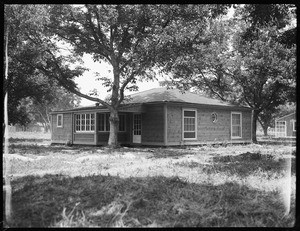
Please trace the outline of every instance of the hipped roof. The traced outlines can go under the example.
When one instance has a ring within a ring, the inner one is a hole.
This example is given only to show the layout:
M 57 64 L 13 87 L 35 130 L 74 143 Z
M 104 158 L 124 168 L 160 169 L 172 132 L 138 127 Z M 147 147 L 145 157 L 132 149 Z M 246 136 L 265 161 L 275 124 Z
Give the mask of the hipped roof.
M 219 100 L 210 98 L 203 95 L 195 94 L 197 93 L 192 93 L 187 91 L 185 92 L 181 92 L 181 91 L 177 89 L 156 88 L 138 93 L 136 93 L 131 95 L 132 100 L 129 101 L 129 103 L 143 103 L 164 102 L 179 102 L 184 103 L 203 104 L 207 105 L 228 106 L 233 106 L 232 104 Z
M 239 106 L 226 102 L 216 99 L 210 98 L 206 96 L 186 91 L 187 92 L 182 92 L 177 89 L 156 88 L 148 90 L 142 92 L 136 93 L 129 96 L 129 100 L 124 100 L 123 105 L 125 106 L 141 104 L 158 103 L 164 103 L 168 102 L 177 103 L 195 104 L 202 105 L 206 105 L 223 107 L 232 108 L 242 108 L 251 110 L 250 107 Z M 77 111 L 82 110 L 99 109 L 106 108 L 102 106 L 96 106 L 92 106 L 80 107 L 72 109 L 66 110 L 64 111 Z

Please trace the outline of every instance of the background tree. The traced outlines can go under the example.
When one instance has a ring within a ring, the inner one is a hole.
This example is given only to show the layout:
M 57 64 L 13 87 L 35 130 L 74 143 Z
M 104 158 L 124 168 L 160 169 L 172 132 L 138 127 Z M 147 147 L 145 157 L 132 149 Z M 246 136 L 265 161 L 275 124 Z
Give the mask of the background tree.
M 34 116 L 34 121 L 42 123 L 44 127 L 46 132 L 50 129 L 51 129 L 51 120 L 50 113 L 51 111 L 71 109 L 79 106 L 81 99 L 81 98 L 76 95 L 72 93 L 67 92 L 65 89 L 59 86 L 54 86 L 56 87 L 53 87 L 50 95 L 45 95 L 41 98 L 37 99 L 38 98 L 28 99 L 27 100 L 27 108 L 29 113 Z
M 252 31 L 248 29 L 252 27 L 251 20 L 244 20 L 247 7 L 241 9 L 234 20 L 224 20 L 214 21 L 208 32 L 210 39 L 206 46 L 194 46 L 192 52 L 186 52 L 181 58 L 170 64 L 168 70 L 173 72 L 172 83 L 179 87 L 187 88 L 194 87 L 218 98 L 225 100 L 241 105 L 246 105 L 254 109 L 253 116 L 253 141 L 256 142 L 256 126 L 259 116 L 261 115 L 260 121 L 270 123 L 270 116 L 279 105 L 283 104 L 288 100 L 295 99 L 296 60 L 295 51 L 295 46 L 285 46 L 279 42 L 281 34 L 275 22 L 258 24 L 255 20 L 255 24 L 261 27 L 254 27 Z
M 12 43 L 16 48 L 22 40 L 22 35 L 18 33 L 19 29 L 23 27 L 27 23 L 31 25 L 31 28 L 40 28 L 41 24 L 46 20 L 47 16 L 47 12 L 43 11 L 43 7 L 26 6 L 10 5 L 6 5 L 4 11 L 4 30 L 5 49 L 4 53 L 5 61 L 5 65 L 4 92 L 3 96 L 4 106 L 4 120 L 5 130 L 4 135 L 5 141 L 4 150 L 4 154 L 9 154 L 8 145 L 8 87 L 7 87 L 10 80 L 9 71 L 11 66 L 11 53 L 10 49 Z M 5 199 L 5 212 L 6 222 L 10 223 L 11 219 L 11 202 L 10 167 L 10 162 L 5 160 L 5 190 L 6 194 Z
M 41 29 L 33 30 L 29 27 L 23 30 L 27 43 L 24 52 L 32 57 L 38 56 L 34 59 L 18 59 L 27 66 L 39 71 L 49 78 L 54 79 L 62 86 L 69 91 L 87 99 L 98 102 L 107 107 L 110 112 L 110 134 L 108 144 L 112 146 L 117 146 L 118 110 L 125 96 L 123 92 L 127 89 L 134 89 L 137 80 L 156 79 L 153 70 L 157 65 L 171 61 L 164 58 L 165 52 L 170 52 L 170 48 L 175 49 L 172 53 L 182 52 L 181 44 L 205 43 L 202 33 L 207 25 L 208 20 L 225 11 L 227 6 L 219 5 L 87 5 L 57 5 L 47 6 L 51 22 L 47 23 Z M 74 78 L 80 75 L 86 70 L 81 66 L 71 68 L 70 62 L 80 64 L 82 54 L 90 54 L 96 62 L 107 62 L 112 66 L 113 74 L 112 78 L 99 77 L 112 93 L 109 101 L 81 93 L 74 82 Z M 62 54 L 57 45 L 59 41 L 68 44 L 70 55 Z M 157 57 L 163 61 L 157 63 Z
M 35 58 L 23 52 L 27 42 L 23 32 L 29 25 L 33 29 L 39 29 L 47 19 L 47 13 L 44 7 L 29 5 L 24 6 L 18 5 L 5 5 L 5 23 L 8 33 L 7 41 L 8 43 L 8 63 L 13 63 L 9 67 L 7 71 L 8 72 L 7 79 L 4 80 L 4 85 L 3 98 L 6 93 L 8 93 L 8 120 L 9 124 L 17 124 L 24 125 L 28 124 L 30 120 L 23 105 L 19 105 L 22 99 L 28 97 L 34 97 L 39 98 L 46 94 L 49 94 L 53 85 L 53 81 L 46 78 L 40 74 L 33 68 L 18 61 L 19 60 Z
M 267 110 L 263 109 L 258 118 L 258 122 L 259 122 L 263 130 L 264 134 L 264 136 L 268 136 L 268 128 L 274 128 L 275 126 L 275 119 L 292 113 L 296 111 L 296 104 L 293 102 L 288 103 L 282 104 L 272 110 Z

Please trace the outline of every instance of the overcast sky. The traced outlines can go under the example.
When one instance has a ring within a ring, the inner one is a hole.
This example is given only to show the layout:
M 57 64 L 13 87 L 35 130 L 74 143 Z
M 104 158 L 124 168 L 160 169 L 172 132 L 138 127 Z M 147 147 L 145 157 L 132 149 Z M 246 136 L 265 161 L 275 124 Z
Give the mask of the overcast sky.
M 97 89 L 97 90 L 99 94 L 99 98 L 104 99 L 108 94 L 107 90 L 108 89 L 103 86 L 101 81 L 97 81 L 96 78 L 97 78 L 94 73 L 97 72 L 101 74 L 101 76 L 106 77 L 111 77 L 112 79 L 112 67 L 109 65 L 105 63 L 93 62 L 92 58 L 88 55 L 84 55 L 83 59 L 86 67 L 90 69 L 90 71 L 86 72 L 80 77 L 75 79 L 75 81 L 80 89 L 81 92 L 86 94 L 93 90 L 93 89 Z M 142 82 L 137 82 L 138 88 L 139 86 L 139 91 L 143 91 L 159 87 L 159 82 L 155 80 L 156 81 Z M 87 106 L 95 104 L 95 102 L 82 98 L 81 102 L 81 106 Z M 158 81 L 163 80 L 163 78 L 158 76 L 156 77 L 160 80 Z M 127 93 L 128 95 L 128 92 L 124 92 Z M 135 92 L 130 92 L 133 93 Z

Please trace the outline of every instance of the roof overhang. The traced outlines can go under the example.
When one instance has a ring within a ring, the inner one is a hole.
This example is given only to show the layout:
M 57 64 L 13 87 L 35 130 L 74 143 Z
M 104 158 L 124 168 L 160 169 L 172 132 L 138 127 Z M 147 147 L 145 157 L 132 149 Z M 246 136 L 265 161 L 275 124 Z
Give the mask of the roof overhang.
M 157 102 L 145 103 L 145 105 L 150 104 L 165 104 L 177 106 L 188 107 L 195 107 L 208 108 L 215 109 L 232 110 L 241 110 L 252 111 L 253 109 L 249 107 L 234 105 L 219 105 L 205 104 L 201 104 L 182 102 L 164 101 L 162 102 Z
M 279 118 L 274 119 L 277 121 L 289 116 L 294 115 L 292 114 L 296 114 L 296 112 L 295 112 L 288 114 Z
M 109 112 L 109 111 L 106 107 L 100 106 L 95 106 L 93 107 L 86 107 L 70 109 L 69 110 L 57 111 L 50 112 L 50 114 L 55 114 L 72 113 L 82 113 L 87 112 L 85 113 L 96 112 Z M 124 105 L 120 106 L 119 110 L 117 111 L 122 112 L 128 112 L 137 113 L 141 113 L 145 112 L 145 105 L 141 104 L 126 104 L 128 105 Z

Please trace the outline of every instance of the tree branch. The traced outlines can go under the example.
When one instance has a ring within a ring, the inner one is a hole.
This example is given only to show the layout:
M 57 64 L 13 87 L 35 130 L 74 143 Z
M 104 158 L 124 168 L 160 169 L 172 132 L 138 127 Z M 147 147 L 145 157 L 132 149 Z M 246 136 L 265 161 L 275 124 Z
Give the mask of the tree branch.
M 218 96 L 221 100 L 226 101 L 226 99 L 220 94 L 213 89 L 209 83 L 209 82 L 204 75 L 204 73 L 199 69 L 200 74 L 202 75 L 203 79 L 204 80 L 206 84 L 213 93 L 214 94 Z
M 98 29 L 98 35 L 96 32 L 94 28 L 94 25 L 92 21 L 91 10 L 87 5 L 86 3 L 86 7 L 88 11 L 87 15 L 86 15 L 89 22 L 89 25 L 90 27 L 95 41 L 98 45 L 106 54 L 105 55 L 107 56 L 105 56 L 110 62 L 110 59 L 108 58 L 110 54 L 109 49 L 108 50 L 105 46 L 104 36 L 105 36 L 101 30 L 99 22 L 99 19 L 96 15 L 97 19 Z M 100 36 L 101 41 L 100 43 L 99 37 Z M 101 43 L 102 41 L 102 45 Z M 97 12 L 96 13 L 97 15 Z
M 82 93 L 74 88 L 69 86 L 69 85 L 62 81 L 61 78 L 60 78 L 53 74 L 53 72 L 45 69 L 44 67 L 40 66 L 36 65 L 38 66 L 33 65 L 30 63 L 20 59 L 16 58 L 19 62 L 23 63 L 30 66 L 35 69 L 37 69 L 41 71 L 47 76 L 50 78 L 53 78 L 57 80 L 60 84 L 62 86 L 67 90 L 83 98 L 93 101 L 101 103 L 102 105 L 106 107 L 110 110 L 111 108 L 111 106 L 103 100 L 102 100 L 98 98 L 92 97 Z M 62 79 L 65 75 L 60 68 L 57 63 L 54 64 L 57 66 L 58 70 L 60 72 Z
M 138 67 L 140 68 L 136 71 L 133 71 L 129 77 L 125 80 L 120 89 L 120 98 L 117 105 L 118 107 L 124 99 L 124 92 L 125 88 L 134 78 L 137 73 L 141 71 L 142 67 Z

